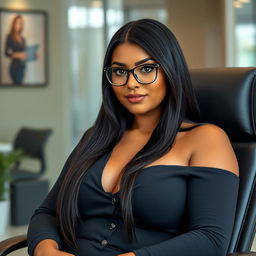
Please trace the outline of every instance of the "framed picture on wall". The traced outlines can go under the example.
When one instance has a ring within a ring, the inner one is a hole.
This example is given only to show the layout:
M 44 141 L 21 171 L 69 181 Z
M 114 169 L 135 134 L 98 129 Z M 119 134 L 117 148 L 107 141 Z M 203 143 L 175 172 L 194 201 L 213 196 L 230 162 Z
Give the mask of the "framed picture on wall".
M 45 11 L 31 10 L 0 9 L 0 49 L 1 53 L 0 60 L 0 87 L 35 87 L 44 86 L 48 83 L 47 46 L 47 14 Z

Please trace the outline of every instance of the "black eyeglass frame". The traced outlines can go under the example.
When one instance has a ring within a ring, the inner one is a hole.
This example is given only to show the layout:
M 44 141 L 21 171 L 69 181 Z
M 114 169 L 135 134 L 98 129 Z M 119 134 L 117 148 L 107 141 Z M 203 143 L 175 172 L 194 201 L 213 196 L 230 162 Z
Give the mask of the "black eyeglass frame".
M 106 67 L 103 69 L 105 73 L 107 79 L 110 84 L 114 86 L 118 86 L 120 87 L 126 85 L 128 81 L 131 72 L 133 75 L 133 76 L 137 82 L 143 85 L 151 84 L 152 83 L 156 81 L 158 74 L 158 69 L 160 66 L 160 64 L 158 63 L 150 63 L 148 64 L 143 64 L 136 66 L 135 67 L 131 69 L 127 69 L 120 67 L 121 68 L 127 72 L 126 79 L 125 83 L 121 84 L 116 84 L 112 82 L 109 78 L 107 74 L 107 71 L 110 69 L 117 68 L 119 67 Z M 141 82 L 138 78 L 134 71 L 137 68 L 142 66 L 154 66 L 152 67 L 156 68 L 156 73 L 155 78 L 152 82 L 146 83 Z

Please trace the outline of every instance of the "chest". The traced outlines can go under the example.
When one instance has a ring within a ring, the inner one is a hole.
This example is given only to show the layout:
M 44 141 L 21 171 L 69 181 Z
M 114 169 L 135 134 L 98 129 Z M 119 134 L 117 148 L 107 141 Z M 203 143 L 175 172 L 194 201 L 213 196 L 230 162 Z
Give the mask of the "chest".
M 16 37 L 14 41 L 13 39 L 9 41 L 10 43 L 9 42 L 9 47 L 14 51 L 23 51 L 25 48 L 25 43 L 23 38 L 21 37 L 17 37 L 17 39 Z
M 102 172 L 101 181 L 102 186 L 106 192 L 110 192 L 115 193 L 120 190 L 120 182 L 122 175 L 122 170 L 126 165 L 142 148 L 147 142 L 148 138 L 144 137 L 124 136 L 122 140 L 118 143 L 111 153 L 107 160 Z M 162 165 L 180 165 L 185 166 L 189 165 L 189 161 L 191 156 L 191 148 L 178 137 L 175 142 L 170 151 L 160 158 L 154 161 L 147 166 Z
M 185 223 L 185 218 L 187 199 L 187 181 L 186 168 L 179 166 L 163 166 L 159 165 L 142 169 L 136 179 L 133 189 L 133 197 L 132 202 L 134 215 L 137 225 L 142 226 L 148 226 L 158 228 L 170 229 L 174 228 L 181 229 Z M 120 206 L 118 205 L 119 197 L 119 193 L 113 194 L 109 192 L 105 192 L 101 185 L 102 168 L 106 159 L 103 159 L 100 164 L 96 163 L 93 167 L 89 169 L 80 189 L 78 202 L 80 214 L 83 216 L 92 217 L 96 215 L 99 216 L 108 216 L 110 217 L 117 214 L 121 218 Z M 114 205 L 113 202 L 113 198 L 116 198 Z

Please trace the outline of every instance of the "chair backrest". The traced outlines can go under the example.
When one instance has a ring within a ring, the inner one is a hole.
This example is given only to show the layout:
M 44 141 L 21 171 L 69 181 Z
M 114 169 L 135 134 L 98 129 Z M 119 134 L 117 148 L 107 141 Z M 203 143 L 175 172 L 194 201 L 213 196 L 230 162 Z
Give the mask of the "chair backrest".
M 204 69 L 194 69 L 190 70 L 193 85 L 195 89 L 199 104 L 202 116 L 202 121 L 215 124 L 224 129 L 228 135 L 231 141 L 238 160 L 240 171 L 240 184 L 235 223 L 229 248 L 229 252 L 250 251 L 255 234 L 256 206 L 256 187 L 255 183 L 256 179 L 256 68 L 206 68 Z
M 45 155 L 44 151 L 46 143 L 52 131 L 51 129 L 37 129 L 22 127 L 18 132 L 14 140 L 13 145 L 14 149 L 21 149 L 24 153 L 26 155 L 32 158 L 34 158 L 40 161 L 40 163 L 41 167 L 39 172 L 42 173 L 44 172 L 46 166 L 45 161 Z

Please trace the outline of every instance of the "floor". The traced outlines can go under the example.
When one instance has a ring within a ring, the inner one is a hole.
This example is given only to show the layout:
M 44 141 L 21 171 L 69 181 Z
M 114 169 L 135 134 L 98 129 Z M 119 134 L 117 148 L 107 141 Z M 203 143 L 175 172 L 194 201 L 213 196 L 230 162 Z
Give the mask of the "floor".
M 15 226 L 9 226 L 7 229 L 7 230 L 6 234 L 2 235 L 0 233 L 0 241 L 1 241 L 10 237 L 16 236 L 18 235 L 25 234 L 27 230 L 27 226 L 13 227 Z M 27 250 L 28 249 L 24 248 L 10 254 L 10 256 L 27 256 Z M 254 242 L 252 247 L 252 251 L 256 251 L 256 239 L 255 237 Z

